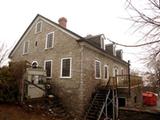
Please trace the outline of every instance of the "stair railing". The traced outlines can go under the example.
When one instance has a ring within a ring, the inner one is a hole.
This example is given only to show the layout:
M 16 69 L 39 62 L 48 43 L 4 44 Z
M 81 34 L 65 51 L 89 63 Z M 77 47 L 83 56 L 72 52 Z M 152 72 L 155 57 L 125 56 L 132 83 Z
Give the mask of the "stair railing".
M 92 104 L 90 104 L 85 116 L 85 120 L 86 120 L 88 114 L 91 108 L 92 107 L 95 100 L 97 96 L 97 92 L 93 99 L 91 103 Z
M 109 90 L 104 103 L 103 104 L 103 105 L 100 112 L 97 120 L 100 120 L 102 114 L 105 107 L 106 106 L 107 107 L 106 103 L 107 104 L 108 97 L 109 99 L 110 90 Z
M 38 85 L 31 82 L 27 80 L 24 81 L 28 84 L 30 84 L 40 89 L 45 92 L 45 88 L 43 88 L 39 86 Z

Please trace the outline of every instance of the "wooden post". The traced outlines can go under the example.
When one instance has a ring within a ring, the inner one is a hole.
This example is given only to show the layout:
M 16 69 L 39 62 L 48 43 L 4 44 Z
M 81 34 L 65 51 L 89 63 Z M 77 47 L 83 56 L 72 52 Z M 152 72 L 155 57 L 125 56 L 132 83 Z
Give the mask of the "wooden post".
M 128 83 L 129 81 L 128 86 L 129 84 L 128 88 L 129 98 L 131 94 L 130 92 L 131 88 L 131 84 L 129 83 L 131 83 L 130 78 L 130 60 L 128 60 Z
M 116 97 L 116 120 L 118 120 L 118 115 L 119 109 L 118 100 L 117 91 L 115 91 Z M 117 89 L 116 88 L 116 90 L 117 90 Z
M 113 120 L 115 120 L 115 97 L 114 92 L 114 88 L 112 89 L 113 99 L 112 97 L 113 101 L 112 104 L 113 106 L 112 105 L 113 111 Z

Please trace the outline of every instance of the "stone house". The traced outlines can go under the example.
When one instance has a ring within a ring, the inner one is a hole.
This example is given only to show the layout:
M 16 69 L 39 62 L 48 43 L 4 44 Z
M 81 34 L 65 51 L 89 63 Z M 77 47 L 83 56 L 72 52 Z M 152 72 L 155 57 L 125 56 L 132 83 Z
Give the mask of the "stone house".
M 83 116 L 85 110 L 91 97 L 97 86 L 105 86 L 110 77 L 116 76 L 117 74 L 122 75 L 128 74 L 128 63 L 123 60 L 122 51 L 120 50 L 115 51 L 115 45 L 111 44 L 105 45 L 105 36 L 102 34 L 94 36 L 90 35 L 86 37 L 82 37 L 66 28 L 67 24 L 67 19 L 63 17 L 59 19 L 59 24 L 56 23 L 38 14 L 26 30 L 22 36 L 11 52 L 9 58 L 14 61 L 26 60 L 33 64 L 37 64 L 38 66 L 43 67 L 46 72 L 47 76 L 47 80 L 54 86 L 54 90 L 55 94 L 59 96 L 62 100 L 65 106 L 70 112 L 75 114 L 79 116 Z

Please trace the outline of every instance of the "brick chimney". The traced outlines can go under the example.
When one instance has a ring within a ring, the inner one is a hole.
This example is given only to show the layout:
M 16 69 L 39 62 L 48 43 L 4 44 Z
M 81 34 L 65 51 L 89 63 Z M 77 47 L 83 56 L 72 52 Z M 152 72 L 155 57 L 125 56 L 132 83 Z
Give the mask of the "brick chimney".
M 60 23 L 58 24 L 64 28 L 66 28 L 67 24 L 67 19 L 65 17 L 61 17 L 62 18 L 59 18 L 58 22 Z

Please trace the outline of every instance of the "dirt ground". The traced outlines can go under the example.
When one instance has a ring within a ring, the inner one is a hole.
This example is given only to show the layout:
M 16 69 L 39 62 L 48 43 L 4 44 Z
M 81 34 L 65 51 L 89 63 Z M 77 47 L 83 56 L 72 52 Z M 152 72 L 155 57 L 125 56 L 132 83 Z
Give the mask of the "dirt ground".
M 120 120 L 160 120 L 160 114 L 156 114 L 144 113 L 140 112 L 126 111 L 120 110 L 119 112 L 119 116 Z
M 36 114 L 36 112 L 28 111 L 24 110 L 23 108 L 18 105 L 8 104 L 0 104 L 0 120 L 63 120 L 61 119 L 54 118 L 50 116 L 48 116 L 45 114 L 37 112 Z M 151 114 L 138 112 L 129 112 L 122 110 L 119 112 L 119 116 L 120 120 L 160 120 L 160 114 L 158 115 Z
M 46 115 L 42 113 L 39 114 L 39 113 L 28 111 L 24 110 L 23 108 L 18 105 L 1 104 L 0 104 L 0 120 L 59 120 L 61 119 L 56 119 L 52 117 Z

